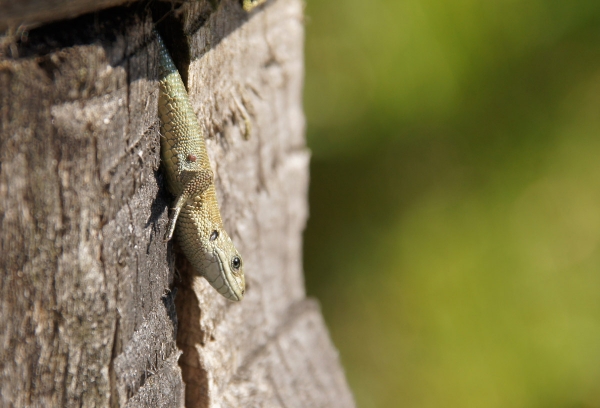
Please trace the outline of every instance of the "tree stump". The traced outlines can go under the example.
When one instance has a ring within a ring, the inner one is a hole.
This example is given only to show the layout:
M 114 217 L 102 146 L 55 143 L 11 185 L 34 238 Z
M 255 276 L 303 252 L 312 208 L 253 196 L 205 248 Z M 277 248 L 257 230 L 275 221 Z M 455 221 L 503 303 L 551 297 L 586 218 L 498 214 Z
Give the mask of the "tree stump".
M 301 102 L 303 71 L 303 6 L 301 0 L 273 0 L 247 14 L 235 0 L 176 3 L 131 3 L 62 21 L 46 22 L 89 11 L 91 2 L 28 0 L 20 10 L 12 0 L 0 0 L 0 27 L 10 27 L 0 42 L 0 263 L 2 270 L 0 277 L 0 406 L 20 406 L 352 407 L 354 403 L 316 302 L 306 299 L 301 266 L 302 234 L 307 215 L 308 162 Z M 242 302 L 230 303 L 194 273 L 175 243 L 163 242 L 171 196 L 166 191 L 159 161 L 157 46 L 151 30 L 158 21 L 186 84 L 193 107 L 205 131 L 224 223 L 244 259 L 247 291 Z M 16 25 L 38 21 L 30 31 Z M 55 4 L 48 11 L 34 5 Z M 114 6 L 114 0 L 97 3 Z

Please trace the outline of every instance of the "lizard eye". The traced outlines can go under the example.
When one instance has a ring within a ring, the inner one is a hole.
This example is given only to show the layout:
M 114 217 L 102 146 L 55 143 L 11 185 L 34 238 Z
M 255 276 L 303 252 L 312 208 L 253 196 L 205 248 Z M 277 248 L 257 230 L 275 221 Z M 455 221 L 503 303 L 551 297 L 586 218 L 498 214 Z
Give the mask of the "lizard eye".
M 214 241 L 218 238 L 219 234 L 217 230 L 214 230 L 211 234 L 209 239 L 210 241 Z
M 232 260 L 232 266 L 234 270 L 239 270 L 242 264 L 241 258 L 239 256 L 235 256 Z

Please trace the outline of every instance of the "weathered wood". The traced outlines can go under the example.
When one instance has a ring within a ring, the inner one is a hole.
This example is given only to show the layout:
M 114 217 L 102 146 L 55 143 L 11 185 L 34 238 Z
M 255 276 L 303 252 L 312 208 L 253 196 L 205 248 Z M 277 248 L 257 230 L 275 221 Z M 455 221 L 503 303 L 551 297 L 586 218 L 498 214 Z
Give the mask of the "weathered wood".
M 178 60 L 195 110 L 209 136 L 207 144 L 215 172 L 218 195 L 226 227 L 243 256 L 248 287 L 244 301 L 232 304 L 216 293 L 202 278 L 194 277 L 188 264 L 175 245 L 163 243 L 169 197 L 159 170 L 159 140 L 157 115 L 156 48 L 151 32 L 153 24 L 149 11 L 139 7 L 120 8 L 31 31 L 27 44 L 18 44 L 18 58 L 0 60 L 0 264 L 3 270 L 0 279 L 0 406 L 183 406 L 193 407 L 282 406 L 352 407 L 353 402 L 317 306 L 305 299 L 301 263 L 301 236 L 307 215 L 308 155 L 304 140 L 304 120 L 301 106 L 303 29 L 301 0 L 275 0 L 248 16 L 236 1 L 222 1 L 215 10 L 207 1 L 185 4 L 165 23 L 167 34 L 174 20 L 189 45 L 190 60 Z
M 60 19 L 73 18 L 88 12 L 96 11 L 123 4 L 129 2 L 128 0 L 17 0 L 0 0 L 0 31 L 4 31 L 8 28 L 17 29 L 21 25 L 38 25 L 45 22 L 55 21 Z

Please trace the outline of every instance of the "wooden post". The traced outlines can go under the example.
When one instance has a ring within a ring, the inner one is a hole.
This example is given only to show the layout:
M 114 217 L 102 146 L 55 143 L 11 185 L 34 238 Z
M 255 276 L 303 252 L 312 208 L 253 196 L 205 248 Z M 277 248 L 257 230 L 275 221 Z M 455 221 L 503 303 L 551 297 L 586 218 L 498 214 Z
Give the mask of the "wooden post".
M 42 18 L 26 11 L 6 12 L 13 0 L 0 0 L 0 24 L 12 28 L 0 41 L 0 328 L 0 406 L 139 406 L 234 407 L 257 406 L 314 407 L 352 407 L 354 403 L 316 302 L 305 298 L 301 263 L 302 233 L 307 215 L 308 164 L 301 99 L 303 72 L 303 6 L 301 0 L 271 0 L 248 15 L 235 0 L 153 4 L 135 3 L 52 23 L 41 23 L 28 33 L 16 23 L 64 18 L 77 2 L 64 0 Z M 162 23 L 166 30 L 180 33 L 167 39 L 179 67 L 186 82 L 193 106 L 208 135 L 207 143 L 215 173 L 218 197 L 227 229 L 244 259 L 248 293 L 241 303 L 232 303 L 219 296 L 202 278 L 195 277 L 175 244 L 162 242 L 170 201 L 159 167 L 159 127 L 157 115 L 157 48 L 151 32 L 157 13 L 173 9 Z

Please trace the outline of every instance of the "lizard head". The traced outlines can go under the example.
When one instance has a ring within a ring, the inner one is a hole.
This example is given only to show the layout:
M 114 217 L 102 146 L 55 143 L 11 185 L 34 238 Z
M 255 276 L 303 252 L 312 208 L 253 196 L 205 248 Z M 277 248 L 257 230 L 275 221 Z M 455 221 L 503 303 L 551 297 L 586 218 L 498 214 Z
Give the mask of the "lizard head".
M 210 235 L 208 249 L 209 254 L 212 255 L 213 261 L 209 263 L 204 272 L 204 276 L 208 281 L 217 291 L 230 300 L 234 301 L 238 301 L 242 299 L 245 292 L 245 280 L 243 270 L 243 263 L 241 257 L 235 248 L 230 238 L 224 230 L 220 230 L 214 229 Z

